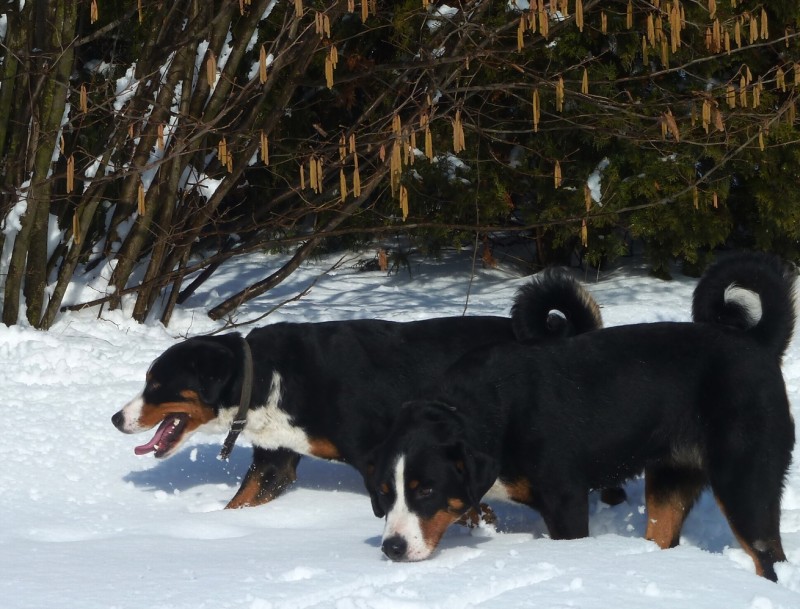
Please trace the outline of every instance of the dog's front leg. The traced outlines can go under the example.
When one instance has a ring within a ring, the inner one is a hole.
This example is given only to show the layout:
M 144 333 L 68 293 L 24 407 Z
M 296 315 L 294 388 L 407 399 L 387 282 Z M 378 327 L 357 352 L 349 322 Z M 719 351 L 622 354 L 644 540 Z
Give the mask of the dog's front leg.
M 253 461 L 245 477 L 239 490 L 226 506 L 226 509 L 231 509 L 256 506 L 264 504 L 276 498 L 292 483 L 296 480 L 296 469 L 301 456 L 294 452 L 286 449 L 268 450 L 253 446 Z
M 588 492 L 579 487 L 574 489 L 559 489 L 552 492 L 542 492 L 542 499 L 538 503 L 540 512 L 547 526 L 551 539 L 575 539 L 587 537 L 589 533 L 588 522 Z

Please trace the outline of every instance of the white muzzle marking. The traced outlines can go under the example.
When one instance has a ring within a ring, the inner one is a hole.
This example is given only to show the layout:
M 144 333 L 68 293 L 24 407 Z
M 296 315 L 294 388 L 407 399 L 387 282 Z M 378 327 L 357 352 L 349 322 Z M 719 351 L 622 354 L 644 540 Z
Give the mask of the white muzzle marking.
M 140 420 L 144 403 L 143 397 L 141 394 L 125 405 L 121 410 L 123 417 L 123 427 L 121 431 L 128 433 L 135 433 L 149 429 L 140 425 Z
M 409 508 L 405 492 L 405 480 L 404 476 L 405 458 L 402 454 L 395 464 L 394 473 L 395 501 L 386 518 L 386 523 L 382 540 L 383 541 L 396 536 L 402 538 L 407 544 L 407 552 L 404 560 L 415 561 L 424 560 L 432 553 L 433 548 L 429 547 L 423 535 L 419 516 L 415 515 Z

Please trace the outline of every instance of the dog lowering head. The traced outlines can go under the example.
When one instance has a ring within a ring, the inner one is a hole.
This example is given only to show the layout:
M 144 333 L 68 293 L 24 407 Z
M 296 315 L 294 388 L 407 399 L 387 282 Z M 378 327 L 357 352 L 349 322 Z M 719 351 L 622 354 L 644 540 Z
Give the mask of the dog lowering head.
M 375 515 L 386 519 L 382 543 L 382 551 L 393 561 L 417 561 L 427 559 L 436 548 L 447 528 L 473 507 L 477 507 L 481 498 L 496 480 L 499 467 L 494 460 L 481 453 L 469 450 L 463 438 L 463 432 L 456 413 L 446 405 L 433 402 L 417 402 L 406 405 L 387 442 L 375 450 L 374 459 L 375 466 L 369 485 Z

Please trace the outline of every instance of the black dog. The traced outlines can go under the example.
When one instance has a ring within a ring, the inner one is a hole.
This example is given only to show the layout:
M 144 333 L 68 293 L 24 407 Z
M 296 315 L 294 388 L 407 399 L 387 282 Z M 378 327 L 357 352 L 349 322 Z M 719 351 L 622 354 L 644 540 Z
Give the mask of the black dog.
M 149 368 L 144 391 L 112 417 L 113 424 L 124 433 L 138 433 L 159 426 L 151 441 L 135 449 L 137 454 L 153 453 L 158 459 L 172 455 L 189 435 L 198 429 L 227 431 L 234 419 L 243 391 L 251 390 L 251 405 L 246 412 L 244 432 L 253 445 L 253 462 L 239 490 L 226 507 L 231 508 L 262 504 L 274 498 L 296 478 L 296 467 L 302 454 L 349 463 L 364 473 L 364 455 L 386 435 L 402 402 L 422 397 L 420 389 L 438 381 L 445 370 L 464 353 L 521 337 L 534 340 L 582 333 L 602 326 L 599 310 L 591 296 L 568 274 L 552 271 L 543 273 L 521 292 L 521 308 L 514 320 L 498 317 L 453 317 L 403 323 L 369 320 L 316 323 L 277 323 L 251 332 L 245 340 L 238 334 L 191 338 L 166 350 Z M 248 368 L 252 370 L 252 381 L 246 381 Z
M 420 560 L 430 556 L 448 525 L 491 490 L 540 511 L 552 538 L 567 539 L 588 536 L 588 489 L 615 485 L 645 470 L 648 521 L 646 536 L 663 548 L 677 545 L 683 521 L 703 488 L 709 484 L 742 547 L 754 560 L 757 573 L 776 581 L 774 563 L 785 559 L 779 534 L 780 500 L 794 442 L 794 428 L 781 372 L 781 361 L 794 327 L 793 278 L 780 261 L 762 255 L 733 255 L 709 269 L 694 292 L 694 323 L 653 323 L 603 329 L 563 341 L 550 341 L 536 345 L 509 342 L 466 355 L 443 376 L 447 380 L 436 401 L 416 402 L 405 406 L 385 441 L 371 457 L 375 464 L 369 487 L 376 516 L 387 516 L 382 549 L 392 560 Z

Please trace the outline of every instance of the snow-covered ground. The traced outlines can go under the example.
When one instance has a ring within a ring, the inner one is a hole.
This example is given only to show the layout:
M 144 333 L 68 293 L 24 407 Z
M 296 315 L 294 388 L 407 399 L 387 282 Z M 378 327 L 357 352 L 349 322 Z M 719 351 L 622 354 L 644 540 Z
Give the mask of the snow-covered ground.
M 266 255 L 252 257 L 221 273 L 176 314 L 172 327 L 134 324 L 124 313 L 92 310 L 64 315 L 49 333 L 0 325 L 0 608 L 137 609 L 409 608 L 460 607 L 770 609 L 800 607 L 800 464 L 792 465 L 783 502 L 782 535 L 789 562 L 778 566 L 779 584 L 756 577 L 751 560 L 740 549 L 712 498 L 705 494 L 687 522 L 680 547 L 663 552 L 642 538 L 645 527 L 642 480 L 628 483 L 628 502 L 612 508 L 592 500 L 590 538 L 571 542 L 547 540 L 539 515 L 519 506 L 494 504 L 500 520 L 496 530 L 451 528 L 431 560 L 398 565 L 383 558 L 379 547 L 383 523 L 374 517 L 359 476 L 347 466 L 305 459 L 300 465 L 298 482 L 278 500 L 257 508 L 224 511 L 249 463 L 250 450 L 241 439 L 228 464 L 216 459 L 222 437 L 196 434 L 176 457 L 163 461 L 133 455 L 133 449 L 144 437 L 119 434 L 109 417 L 141 389 L 149 362 L 178 339 L 219 328 L 204 315 L 205 306 L 233 293 L 248 280 L 265 276 L 279 261 Z M 314 321 L 371 317 L 401 320 L 462 314 L 469 287 L 469 260 L 455 256 L 441 263 L 428 262 L 394 276 L 356 271 L 353 259 L 318 281 L 307 296 L 285 306 L 260 323 L 288 320 Z M 616 269 L 585 277 L 608 325 L 663 320 L 688 320 L 693 281 L 682 277 L 667 283 L 647 277 L 641 261 L 629 261 Z M 508 314 L 513 293 L 526 280 L 511 270 L 478 270 L 469 299 L 468 314 Z M 237 321 L 253 318 L 304 289 L 335 260 L 326 258 L 301 269 L 283 286 L 240 310 Z M 784 372 L 796 420 L 800 420 L 800 340 L 794 341 L 785 360 Z M 74 300 L 95 298 L 88 288 L 71 293 Z

